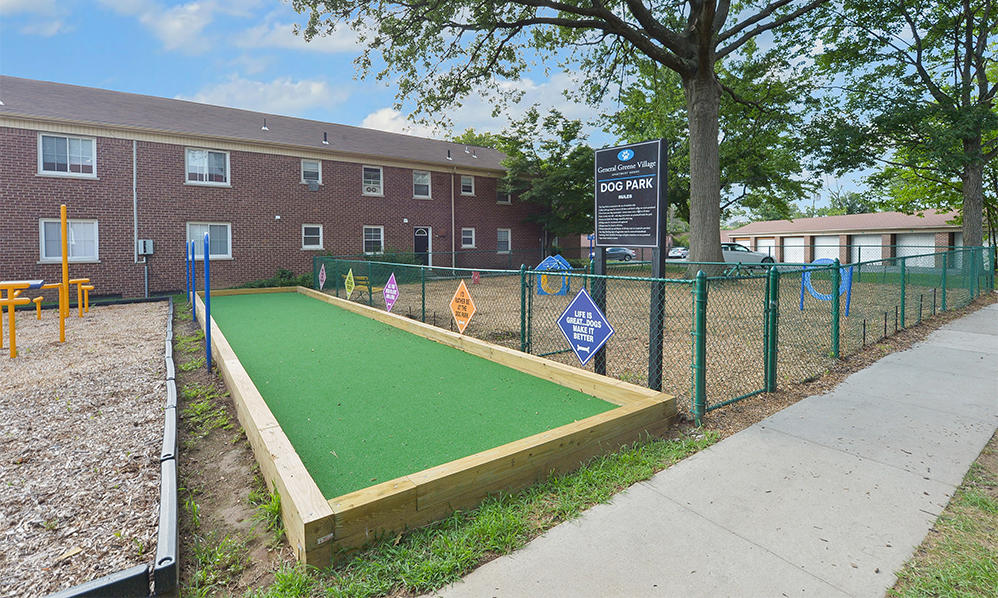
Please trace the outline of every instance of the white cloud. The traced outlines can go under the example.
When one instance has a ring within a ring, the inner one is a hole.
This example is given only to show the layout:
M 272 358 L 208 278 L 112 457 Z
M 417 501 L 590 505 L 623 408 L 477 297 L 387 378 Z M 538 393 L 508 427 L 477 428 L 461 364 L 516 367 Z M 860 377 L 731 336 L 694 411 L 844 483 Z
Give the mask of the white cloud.
M 22 33 L 30 35 L 37 35 L 43 37 L 51 37 L 61 33 L 66 33 L 74 29 L 61 20 L 57 20 L 45 21 L 28 24 L 21 28 Z
M 348 94 L 341 90 L 333 90 L 327 82 L 319 80 L 303 80 L 295 81 L 287 77 L 275 79 L 269 82 L 250 80 L 234 75 L 222 83 L 204 88 L 192 96 L 177 95 L 177 99 L 182 99 L 243 109 L 287 115 L 297 115 L 315 107 L 329 107 L 343 102 Z
M 331 35 L 317 36 L 310 42 L 306 42 L 302 36 L 294 34 L 294 24 L 275 21 L 269 21 L 241 32 L 236 38 L 236 44 L 241 47 L 254 48 L 280 48 L 329 53 L 356 52 L 359 48 L 358 33 L 346 27 L 336 31 Z
M 369 114 L 363 119 L 361 126 L 366 128 L 425 137 L 442 137 L 434 127 L 409 122 L 399 111 L 386 107 Z
M 57 4 L 56 0 L 0 0 L 0 14 L 9 16 L 20 13 L 49 15 L 57 13 Z
M 212 40 L 205 32 L 217 13 L 240 16 L 245 16 L 244 12 L 210 0 L 194 1 L 168 7 L 150 0 L 100 0 L 101 3 L 119 14 L 134 17 L 161 41 L 165 49 L 179 51 L 189 54 L 199 54 L 211 48 Z

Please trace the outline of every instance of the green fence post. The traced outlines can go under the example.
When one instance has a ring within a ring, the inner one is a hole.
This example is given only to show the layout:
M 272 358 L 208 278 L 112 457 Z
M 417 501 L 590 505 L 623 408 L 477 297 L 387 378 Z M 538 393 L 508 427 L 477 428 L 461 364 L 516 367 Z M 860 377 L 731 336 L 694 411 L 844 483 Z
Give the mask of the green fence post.
M 993 245 L 990 249 L 989 279 L 989 287 L 992 292 L 995 291 L 995 279 L 996 267 L 998 267 L 998 246 Z
M 906 327 L 905 323 L 906 319 L 906 258 L 901 258 L 900 269 L 900 287 L 901 285 L 900 294 L 900 325 L 902 329 Z
M 373 279 L 373 267 L 372 262 L 368 261 L 367 264 L 368 280 L 367 289 L 368 287 L 369 306 L 373 307 L 373 290 L 372 292 L 374 282 Z
M 333 270 L 334 285 L 334 289 L 336 297 L 340 297 L 339 290 L 340 281 L 339 268 L 339 261 L 336 261 Z
M 421 265 L 420 267 L 421 279 L 421 320 L 424 324 L 426 321 L 426 267 Z
M 770 342 L 769 338 L 770 330 L 770 307 L 772 299 L 771 294 L 771 283 L 770 278 L 773 268 L 767 274 L 764 292 L 763 337 L 763 355 L 764 383 L 763 387 L 767 392 L 771 383 L 770 377 L 769 360 L 769 356 Z
M 694 422 L 696 426 L 700 426 L 705 412 L 705 402 L 706 356 L 705 352 L 706 316 L 708 291 L 706 274 L 701 270 L 697 275 L 693 286 L 694 302 L 692 365 L 692 390 Z
M 521 264 L 520 271 L 521 295 L 521 310 L 520 337 L 520 350 L 526 353 L 527 343 L 526 329 L 527 317 L 526 268 L 524 264 Z
M 831 356 L 837 360 L 840 356 L 840 295 L 839 291 L 841 283 L 840 261 L 836 259 L 833 264 L 832 279 L 832 298 L 831 315 L 832 319 L 831 326 Z
M 947 276 L 949 252 L 948 251 L 943 254 L 942 264 L 941 287 L 941 294 L 940 311 L 946 311 L 947 307 Z
M 775 392 L 777 387 L 778 339 L 779 297 L 779 274 L 776 268 L 770 268 L 767 283 L 767 294 L 768 300 L 766 324 L 767 322 L 766 347 L 766 392 Z

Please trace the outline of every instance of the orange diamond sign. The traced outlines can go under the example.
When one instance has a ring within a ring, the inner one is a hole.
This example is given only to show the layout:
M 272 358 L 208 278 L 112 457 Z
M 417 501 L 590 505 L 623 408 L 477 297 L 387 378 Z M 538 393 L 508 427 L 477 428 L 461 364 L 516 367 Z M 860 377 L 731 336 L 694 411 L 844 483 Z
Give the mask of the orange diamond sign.
M 463 333 L 476 310 L 476 307 L 463 280 L 462 279 L 450 303 L 450 307 L 458 327 L 460 333 Z

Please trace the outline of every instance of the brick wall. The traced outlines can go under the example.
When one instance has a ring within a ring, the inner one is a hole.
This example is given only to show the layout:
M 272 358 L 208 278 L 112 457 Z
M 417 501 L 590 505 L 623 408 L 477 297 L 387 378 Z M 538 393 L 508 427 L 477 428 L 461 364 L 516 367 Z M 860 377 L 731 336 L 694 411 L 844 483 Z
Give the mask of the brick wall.
M 141 141 L 137 143 L 137 174 L 138 238 L 154 240 L 155 252 L 148 260 L 150 293 L 184 289 L 184 247 L 187 221 L 230 223 L 232 259 L 211 260 L 212 282 L 218 289 L 274 275 L 279 267 L 300 274 L 310 272 L 313 254 L 361 254 L 364 225 L 384 226 L 385 248 L 412 251 L 414 227 L 432 226 L 434 251 L 450 251 L 452 237 L 459 251 L 461 227 L 476 227 L 476 248 L 486 251 L 477 267 L 490 267 L 495 256 L 497 228 L 511 228 L 513 250 L 539 247 L 540 228 L 524 221 L 531 208 L 515 201 L 510 205 L 496 204 L 496 179 L 476 175 L 474 196 L 460 195 L 460 175 L 454 176 L 455 230 L 451 230 L 451 172 L 432 171 L 430 199 L 413 199 L 411 169 L 383 166 L 384 197 L 364 196 L 361 191 L 362 164 L 322 160 L 322 186 L 314 192 L 301 182 L 300 157 L 230 151 L 230 187 L 217 187 L 185 184 L 185 146 Z M 0 203 L 6 222 L 0 230 L 0 278 L 59 278 L 60 265 L 39 264 L 39 218 L 58 218 L 60 203 L 68 204 L 70 218 L 98 218 L 100 264 L 70 264 L 71 277 L 90 277 L 96 285 L 96 294 L 142 295 L 145 264 L 134 264 L 132 202 L 132 140 L 97 138 L 97 180 L 37 176 L 37 131 L 0 127 Z M 302 250 L 302 224 L 323 225 L 323 250 Z

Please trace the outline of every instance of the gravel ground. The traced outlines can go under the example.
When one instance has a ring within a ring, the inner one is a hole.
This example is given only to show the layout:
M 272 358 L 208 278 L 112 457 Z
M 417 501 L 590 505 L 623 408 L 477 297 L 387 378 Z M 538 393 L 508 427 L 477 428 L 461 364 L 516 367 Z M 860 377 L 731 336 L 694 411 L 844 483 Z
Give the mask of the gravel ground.
M 39 322 L 32 312 L 18 312 L 18 358 L 9 359 L 5 326 L 5 347 L 0 354 L 0 570 L 0 597 L 48 594 L 153 559 L 158 522 L 159 468 L 165 396 L 165 368 L 163 360 L 167 303 L 94 307 L 82 320 L 74 316 L 67 320 L 66 343 L 58 344 L 58 318 L 55 310 L 45 310 Z

